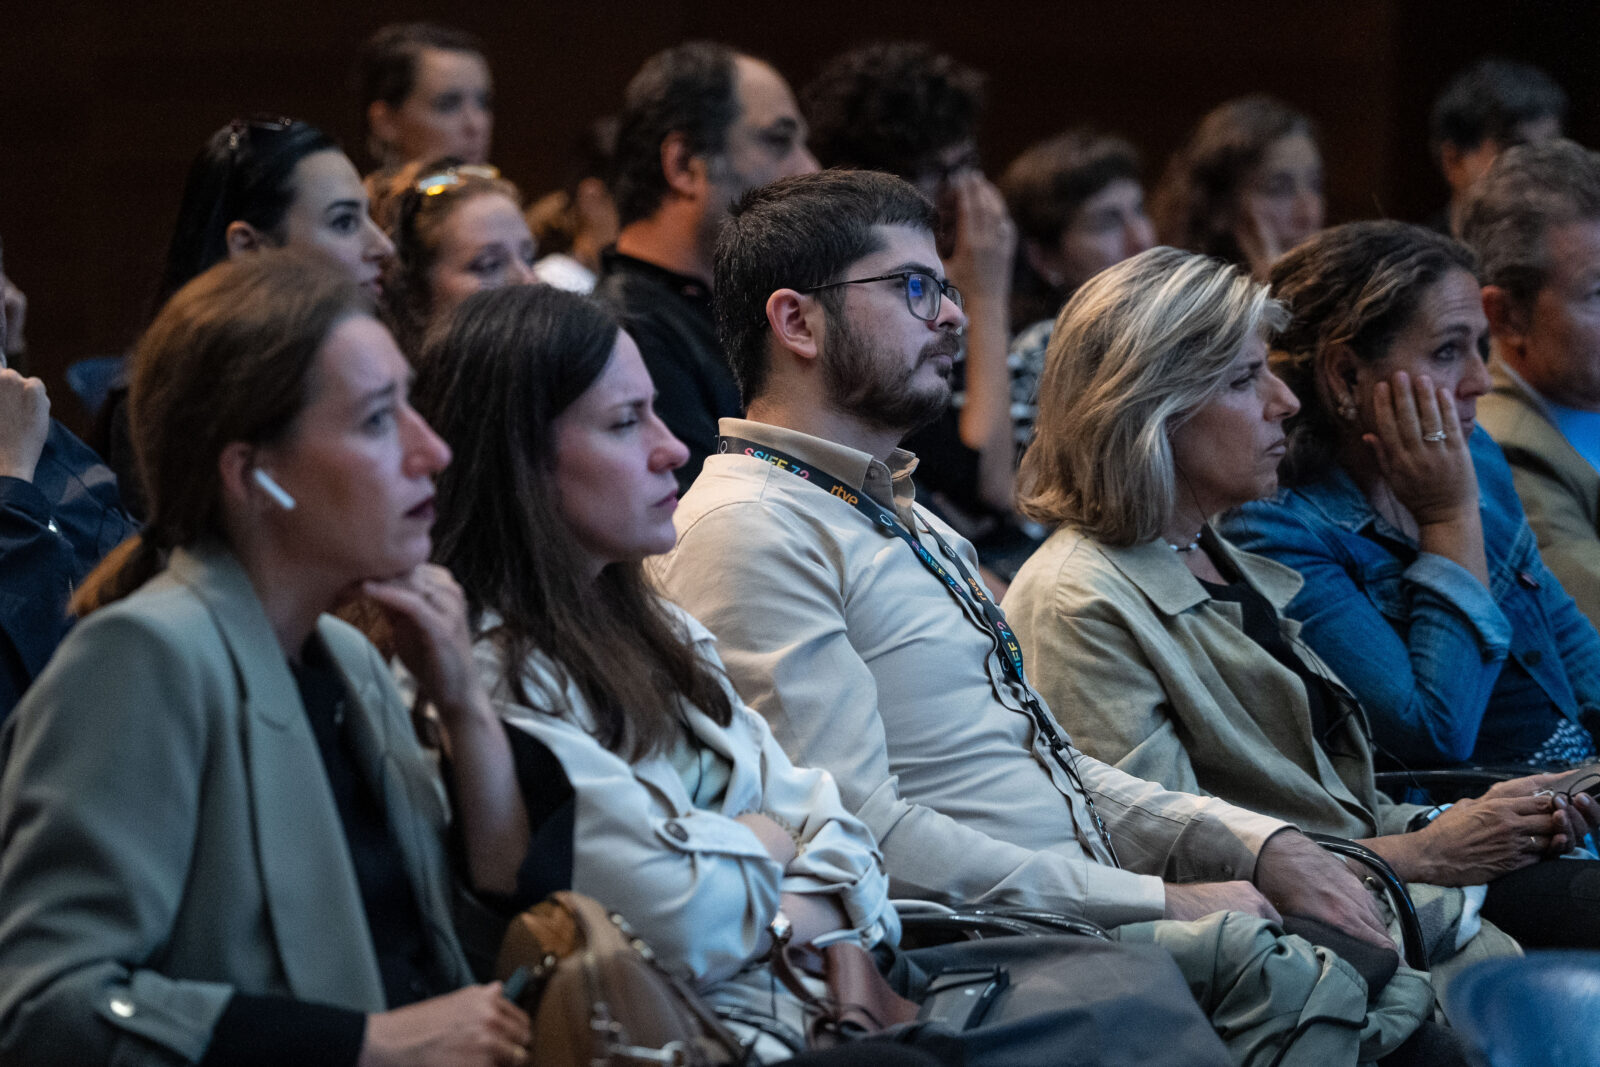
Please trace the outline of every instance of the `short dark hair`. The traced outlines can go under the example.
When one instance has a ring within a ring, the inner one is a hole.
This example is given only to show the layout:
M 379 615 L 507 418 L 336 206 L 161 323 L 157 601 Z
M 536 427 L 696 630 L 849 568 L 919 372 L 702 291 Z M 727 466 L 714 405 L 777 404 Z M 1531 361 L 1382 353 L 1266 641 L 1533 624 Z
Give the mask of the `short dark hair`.
M 1450 81 L 1434 103 L 1430 121 L 1430 145 L 1437 160 L 1441 146 L 1446 142 L 1470 151 L 1490 137 L 1502 144 L 1510 144 L 1518 125 L 1550 116 L 1564 122 L 1569 100 L 1560 86 L 1543 71 L 1531 65 L 1491 56 L 1473 64 Z
M 294 199 L 293 172 L 302 159 L 319 152 L 340 150 L 338 145 L 320 129 L 299 120 L 260 117 L 235 119 L 211 135 L 190 165 L 158 294 L 158 306 L 206 269 L 227 258 L 226 230 L 233 221 L 242 221 L 274 240 L 281 240 L 283 220 Z
M 714 258 L 714 300 L 719 336 L 746 406 L 764 391 L 769 369 L 765 302 L 779 288 L 801 289 L 837 280 L 848 266 L 880 249 L 876 226 L 908 225 L 932 232 L 938 217 L 932 203 L 905 180 L 881 172 L 836 170 L 784 178 L 746 193 L 733 207 L 717 241 Z M 836 294 L 826 291 L 818 295 L 830 312 L 836 310 Z
M 1055 248 L 1083 205 L 1116 180 L 1140 181 L 1140 162 L 1136 149 L 1126 140 L 1080 126 L 1029 146 L 1010 165 L 997 182 L 1020 237 L 1014 271 L 1012 308 L 1013 322 L 1027 323 L 1050 317 L 1059 309 L 1066 294 L 1050 284 L 1031 267 L 1023 242 Z
M 739 54 L 725 44 L 694 40 L 665 50 L 649 58 L 627 86 L 623 110 L 618 117 L 612 187 L 622 227 L 652 216 L 658 209 L 668 189 L 661 165 L 660 145 L 672 133 L 682 133 L 693 156 L 715 156 L 724 150 L 728 130 L 740 115 L 735 62 Z
M 939 151 L 959 142 L 975 139 L 984 103 L 984 75 L 922 42 L 890 42 L 864 46 L 836 56 L 801 93 L 801 105 L 810 125 L 809 146 L 823 166 L 880 170 L 913 180 Z
M 1462 219 L 1462 238 L 1478 255 L 1484 283 L 1504 288 L 1513 301 L 1527 308 L 1545 283 L 1549 268 L 1546 234 L 1551 227 L 1576 220 L 1600 220 L 1600 154 L 1564 139 L 1550 142 L 1515 146 L 1502 153 L 1472 188 Z
M 470 53 L 482 57 L 484 53 L 482 40 L 467 31 L 430 22 L 385 25 L 365 41 L 360 50 L 352 79 L 364 128 L 368 109 L 373 102 L 382 101 L 394 108 L 400 106 L 414 89 L 419 57 L 425 49 Z

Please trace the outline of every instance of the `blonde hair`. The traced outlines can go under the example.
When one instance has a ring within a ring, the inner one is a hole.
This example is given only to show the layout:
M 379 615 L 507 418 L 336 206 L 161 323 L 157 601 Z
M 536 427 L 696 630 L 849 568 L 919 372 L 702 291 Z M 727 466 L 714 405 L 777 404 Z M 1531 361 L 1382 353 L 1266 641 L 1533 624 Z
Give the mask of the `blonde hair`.
M 1106 270 L 1081 287 L 1056 318 L 1041 379 L 1036 436 L 1022 459 L 1020 508 L 1026 516 L 1048 524 L 1069 523 L 1104 543 L 1123 547 L 1156 538 L 1170 518 L 1176 502 L 1176 476 L 1170 442 L 1172 432 L 1225 387 L 1229 368 L 1247 340 L 1280 330 L 1287 320 L 1286 311 L 1240 268 L 1210 257 L 1159 246 Z

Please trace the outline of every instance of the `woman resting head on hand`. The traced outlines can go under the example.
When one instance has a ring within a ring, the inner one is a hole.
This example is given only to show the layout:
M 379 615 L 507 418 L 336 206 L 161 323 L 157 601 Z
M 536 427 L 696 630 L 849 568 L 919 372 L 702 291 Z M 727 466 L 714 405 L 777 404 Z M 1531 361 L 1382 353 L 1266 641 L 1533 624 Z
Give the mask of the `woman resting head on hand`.
M 1272 269 L 1273 292 L 1289 309 L 1292 321 L 1275 342 L 1275 364 L 1302 401 L 1301 413 L 1287 421 L 1288 450 L 1282 471 L 1285 489 L 1276 500 L 1249 504 L 1223 526 L 1232 541 L 1295 568 L 1306 582 L 1287 612 L 1304 623 L 1304 638 L 1348 683 L 1371 717 L 1374 740 L 1388 759 L 1412 766 L 1519 763 L 1543 768 L 1595 760 L 1596 745 L 1584 723 L 1600 712 L 1600 638 L 1543 564 L 1499 447 L 1475 426 L 1475 401 L 1487 391 L 1487 325 L 1469 251 L 1432 231 L 1397 222 L 1363 222 L 1330 228 L 1283 257 Z
M 1431 888 L 1493 882 L 1485 912 L 1536 943 L 1576 946 L 1600 939 L 1572 916 L 1587 913 L 1580 892 L 1556 891 L 1576 906 L 1555 938 L 1531 928 L 1521 897 L 1552 895 L 1507 875 L 1570 848 L 1600 821 L 1600 803 L 1535 795 L 1551 783 L 1542 775 L 1501 783 L 1486 799 L 1463 801 L 1415 833 L 1405 830 L 1428 809 L 1392 803 L 1376 789 L 1364 714 L 1326 665 L 1297 638 L 1299 626 L 1279 613 L 1301 587 L 1299 575 L 1269 560 L 1239 551 L 1209 528 L 1212 516 L 1276 493 L 1287 420 L 1300 410 L 1293 392 L 1268 369 L 1268 344 L 1289 319 L 1284 308 L 1236 268 L 1193 254 L 1158 248 L 1091 280 L 1063 312 L 1055 327 L 1040 393 L 1042 420 L 1023 467 L 1026 513 L 1059 528 L 1019 574 L 1004 603 L 1047 700 L 1086 752 L 1173 789 L 1211 794 L 1312 831 L 1363 840 L 1410 882 L 1425 913 L 1462 913 L 1462 895 Z M 1454 955 L 1468 938 L 1439 923 L 1429 948 L 1436 962 Z M 1560 863 L 1537 875 L 1582 874 L 1591 864 Z
M 320 258 L 270 250 L 219 265 L 178 291 L 146 333 L 133 360 L 132 435 L 149 492 L 149 525 L 105 560 L 79 590 L 73 608 L 84 617 L 16 711 L 0 792 L 0 897 L 0 1054 L 10 1062 L 392 1063 L 513 1064 L 526 1060 L 527 1019 L 491 986 L 473 986 L 451 922 L 445 812 L 435 775 L 381 659 L 359 634 L 325 613 L 360 591 L 386 610 L 409 666 L 439 709 L 461 786 L 456 799 L 474 885 L 491 890 L 508 886 L 527 839 L 503 734 L 473 673 L 459 590 L 444 570 L 428 564 L 434 478 L 450 454 L 407 401 L 409 369 L 360 288 Z

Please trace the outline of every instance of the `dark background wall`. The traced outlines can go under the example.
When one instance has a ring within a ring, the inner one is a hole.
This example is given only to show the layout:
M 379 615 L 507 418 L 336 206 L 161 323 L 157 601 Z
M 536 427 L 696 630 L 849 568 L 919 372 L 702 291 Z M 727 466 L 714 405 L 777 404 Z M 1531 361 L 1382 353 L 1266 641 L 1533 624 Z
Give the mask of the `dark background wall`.
M 1562 0 L 1344 0 L 1319 4 L 1292 0 L 994 0 L 989 2 L 818 0 L 764 6 L 723 0 L 482 1 L 462 6 L 399 0 L 380 5 L 298 0 L 250 3 L 57 0 L 48 4 L 8 4 L 0 17 L 0 227 L 8 272 L 31 297 L 27 328 L 33 370 L 47 378 L 57 413 L 73 424 L 79 417 L 59 375 L 79 357 L 120 351 L 135 338 L 147 314 L 187 163 L 207 135 L 234 114 L 263 111 L 308 118 L 341 139 L 361 163 L 358 119 L 346 83 L 356 45 L 381 23 L 433 16 L 483 35 L 497 82 L 496 162 L 532 196 L 560 184 L 569 147 L 590 120 L 616 110 L 624 82 L 648 54 L 687 37 L 717 37 L 769 59 L 798 87 L 837 51 L 873 38 L 922 37 L 990 74 L 991 103 L 982 148 L 993 173 L 1029 142 L 1081 121 L 1124 133 L 1144 149 L 1151 178 L 1201 114 L 1227 97 L 1258 89 L 1277 93 L 1313 115 L 1321 127 L 1332 221 L 1383 214 L 1416 220 L 1436 209 L 1445 194 L 1428 158 L 1424 135 L 1429 101 L 1454 70 L 1489 51 L 1529 60 L 1550 70 L 1574 98 L 1570 132 L 1585 143 L 1600 144 L 1600 4 Z

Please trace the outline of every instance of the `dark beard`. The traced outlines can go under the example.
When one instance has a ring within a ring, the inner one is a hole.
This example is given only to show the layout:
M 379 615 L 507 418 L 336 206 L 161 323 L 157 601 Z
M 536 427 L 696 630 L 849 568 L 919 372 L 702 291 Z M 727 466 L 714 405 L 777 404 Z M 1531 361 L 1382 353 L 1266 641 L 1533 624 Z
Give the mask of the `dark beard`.
M 828 347 L 822 366 L 829 400 L 837 410 L 856 417 L 875 429 L 898 432 L 901 437 L 936 420 L 949 406 L 951 391 L 947 377 L 938 387 L 918 391 L 910 384 L 924 363 L 943 354 L 955 358 L 961 351 L 962 337 L 945 331 L 922 348 L 915 365 L 891 370 L 890 360 L 850 325 L 843 315 L 830 316 Z

